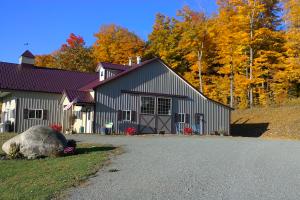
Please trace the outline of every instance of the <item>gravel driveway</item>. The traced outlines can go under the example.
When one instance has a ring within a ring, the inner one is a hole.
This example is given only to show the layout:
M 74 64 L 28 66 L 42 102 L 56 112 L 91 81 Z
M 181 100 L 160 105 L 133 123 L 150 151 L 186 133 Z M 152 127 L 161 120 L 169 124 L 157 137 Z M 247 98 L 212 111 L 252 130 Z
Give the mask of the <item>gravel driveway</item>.
M 186 199 L 239 200 L 268 199 L 273 200 L 278 199 L 300 199 L 300 142 L 284 141 L 271 141 L 259 139 L 219 137 L 209 137 L 159 136 L 137 136 L 129 137 L 121 136 L 115 137 L 91 135 L 78 135 L 71 138 L 85 142 L 101 143 L 117 145 L 124 145 L 125 153 L 113 159 L 111 164 L 103 169 L 84 186 L 72 189 L 70 193 L 70 199 L 98 199 L 110 200 L 126 199 L 131 200 L 160 199 L 181 200 Z M 120 171 L 111 173 L 108 169 L 119 169 Z

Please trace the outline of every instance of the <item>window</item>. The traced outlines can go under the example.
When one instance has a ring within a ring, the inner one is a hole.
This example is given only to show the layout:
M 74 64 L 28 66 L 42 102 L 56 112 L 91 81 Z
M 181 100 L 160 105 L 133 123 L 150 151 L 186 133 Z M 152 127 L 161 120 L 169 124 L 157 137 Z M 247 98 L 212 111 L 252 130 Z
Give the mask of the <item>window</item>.
M 178 113 L 178 123 L 185 123 L 185 113 Z
M 122 113 L 122 120 L 125 121 L 131 121 L 131 111 L 129 110 L 123 110 Z
M 39 109 L 29 109 L 28 112 L 28 118 L 31 119 L 42 119 L 43 115 L 43 110 Z
M 155 98 L 153 97 L 141 97 L 141 113 L 144 114 L 155 114 Z
M 158 108 L 157 106 L 158 111 L 158 115 L 171 115 L 171 99 L 167 98 L 158 98 L 157 100 L 157 104 Z
M 10 110 L 9 113 L 9 118 L 15 118 L 15 110 Z
M 201 124 L 203 121 L 203 114 L 199 113 L 196 113 L 195 116 L 195 124 Z
M 81 111 L 73 111 L 73 115 L 76 116 L 76 119 L 81 119 L 82 118 L 81 113 Z

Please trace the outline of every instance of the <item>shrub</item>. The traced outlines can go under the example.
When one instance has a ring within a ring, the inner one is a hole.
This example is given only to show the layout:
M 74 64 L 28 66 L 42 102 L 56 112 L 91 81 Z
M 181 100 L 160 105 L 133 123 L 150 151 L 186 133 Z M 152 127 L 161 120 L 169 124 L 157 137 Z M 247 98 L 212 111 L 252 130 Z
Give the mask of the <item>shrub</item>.
M 136 134 L 136 129 L 133 127 L 128 127 L 127 129 L 126 127 L 125 134 L 127 135 L 131 135 L 129 136 Z
M 184 135 L 191 135 L 193 130 L 192 129 L 192 128 L 187 127 L 185 128 L 184 129 Z
M 13 144 L 10 144 L 9 152 L 8 154 L 8 158 L 13 159 L 21 158 L 23 157 L 21 153 L 20 152 L 20 146 L 15 143 L 11 143 Z
M 57 132 L 61 132 L 62 130 L 62 126 L 59 124 L 53 124 L 49 126 L 53 129 L 53 130 Z

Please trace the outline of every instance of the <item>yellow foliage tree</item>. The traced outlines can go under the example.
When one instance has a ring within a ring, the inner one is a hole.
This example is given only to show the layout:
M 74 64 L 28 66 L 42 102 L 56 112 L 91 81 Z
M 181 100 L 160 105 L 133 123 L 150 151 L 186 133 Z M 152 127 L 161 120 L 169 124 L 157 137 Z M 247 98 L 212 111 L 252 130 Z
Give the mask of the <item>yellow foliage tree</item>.
M 106 25 L 101 27 L 99 32 L 95 34 L 96 40 L 93 46 L 93 52 L 95 57 L 98 62 L 109 62 L 121 64 L 128 64 L 128 58 L 138 56 L 144 56 L 145 42 L 141 39 L 135 34 L 129 31 L 125 28 L 112 24 L 110 25 Z

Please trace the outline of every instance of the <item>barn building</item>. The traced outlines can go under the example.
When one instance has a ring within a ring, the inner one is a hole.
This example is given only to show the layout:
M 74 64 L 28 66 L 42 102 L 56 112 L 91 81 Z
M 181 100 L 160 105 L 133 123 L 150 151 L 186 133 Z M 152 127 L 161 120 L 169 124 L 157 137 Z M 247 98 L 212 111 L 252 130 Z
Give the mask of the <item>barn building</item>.
M 231 108 L 227 106 L 210 99 L 200 92 L 174 71 L 161 60 L 156 58 L 142 62 L 137 57 L 137 64 L 123 65 L 102 62 L 97 65 L 96 73 L 85 73 L 46 68 L 34 66 L 34 56 L 27 50 L 20 58 L 20 64 L 0 62 L 0 97 L 2 102 L 0 131 L 5 131 L 8 123 L 12 131 L 21 132 L 34 125 L 43 124 L 43 125 L 62 124 L 64 132 L 72 130 L 84 133 L 99 133 L 108 125 L 112 127 L 111 132 L 118 134 L 123 134 L 127 128 L 135 128 L 139 134 L 155 134 L 164 133 L 169 134 L 182 133 L 184 128 L 189 127 L 197 134 L 208 134 L 219 132 L 230 135 L 230 122 Z

